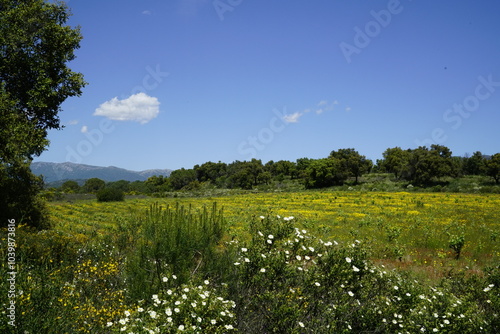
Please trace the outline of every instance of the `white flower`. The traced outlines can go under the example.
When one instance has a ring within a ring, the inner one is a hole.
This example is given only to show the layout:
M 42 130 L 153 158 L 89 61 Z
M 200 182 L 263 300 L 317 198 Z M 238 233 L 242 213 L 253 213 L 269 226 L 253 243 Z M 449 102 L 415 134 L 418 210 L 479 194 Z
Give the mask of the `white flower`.
M 205 280 L 204 283 L 204 284 L 208 285 L 209 284 L 209 280 Z
M 183 325 L 179 325 L 178 330 L 179 330 L 183 331 L 185 328 L 185 326 Z
M 433 328 L 433 332 L 438 332 L 438 329 L 437 328 Z
M 359 272 L 360 270 L 360 269 L 353 265 L 353 267 L 352 267 L 354 272 Z
M 168 280 L 168 278 L 167 277 L 163 277 L 162 281 L 163 279 L 163 282 L 167 282 Z
M 315 285 L 319 287 L 320 286 L 322 285 L 318 282 L 315 282 Z
M 181 312 L 180 311 L 180 309 L 178 308 L 174 308 L 174 312 L 177 313 Z
M 300 327 L 304 328 L 304 324 L 301 322 L 298 323 Z
M 351 263 L 352 259 L 351 261 L 351 258 L 347 257 L 345 258 L 346 262 Z
M 400 288 L 398 286 L 394 286 L 394 289 L 397 290 Z
M 172 295 L 172 291 L 169 289 L 168 291 L 167 289 L 167 294 L 170 295 Z
M 167 319 L 167 322 L 171 323 L 172 322 L 172 318 L 171 317 L 167 317 L 166 321 Z
M 230 324 L 226 325 L 225 324 L 225 328 L 229 330 L 234 329 L 234 327 Z
M 171 316 L 172 314 L 172 310 L 169 308 L 168 307 L 165 311 L 165 312 L 167 316 Z
M 107 322 L 106 326 L 109 327 L 110 327 L 114 324 L 111 322 Z
M 243 252 L 247 252 L 247 248 L 241 248 L 242 253 Z
M 157 294 L 153 294 L 152 297 L 153 300 L 158 300 L 158 295 Z
M 270 239 L 274 239 L 274 236 L 270 234 L 271 235 L 268 235 L 269 240 Z
M 312 247 L 308 247 L 308 249 L 312 252 L 314 252 L 316 250 Z
M 349 296 L 353 297 L 354 295 L 354 293 L 350 291 L 348 291 Z
M 215 325 L 217 323 L 215 319 L 212 319 L 211 322 L 211 324 Z
M 300 261 L 302 260 L 302 257 L 299 255 L 297 255 L 296 258 L 299 262 Z
M 266 269 L 265 268 L 261 268 L 260 271 L 260 272 L 265 273 L 266 271 Z
M 157 313 L 154 311 L 149 311 L 149 313 L 151 317 L 151 318 L 155 319 L 157 317 Z
M 267 242 L 268 244 L 272 244 L 272 240 L 268 239 Z
M 446 318 L 443 322 L 448 325 L 449 324 L 450 324 L 449 320 L 447 319 Z
M 258 217 L 263 220 L 264 219 L 266 218 L 263 216 Z
M 251 261 L 247 258 L 245 258 L 244 261 L 248 263 L 249 262 Z
M 237 266 L 241 264 L 239 262 L 235 262 L 234 265 Z
M 138 307 L 138 311 L 137 309 L 138 312 L 142 312 L 145 310 L 141 307 Z
M 120 324 L 125 325 L 126 324 L 128 319 L 120 319 L 119 322 Z
M 258 231 L 258 233 L 262 238 L 264 236 L 262 232 L 260 231 Z

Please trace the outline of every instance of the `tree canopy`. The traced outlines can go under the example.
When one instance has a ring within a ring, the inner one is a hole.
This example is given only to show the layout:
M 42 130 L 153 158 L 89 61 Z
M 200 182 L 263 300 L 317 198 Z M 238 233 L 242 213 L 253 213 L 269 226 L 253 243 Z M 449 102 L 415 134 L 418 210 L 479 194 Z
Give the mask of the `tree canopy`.
M 32 174 L 29 168 L 32 159 L 41 154 L 48 144 L 47 129 L 61 129 L 59 115 L 61 105 L 68 97 L 80 95 L 85 84 L 82 74 L 73 72 L 66 64 L 75 58 L 74 50 L 78 49 L 82 38 L 79 28 L 73 28 L 66 25 L 70 14 L 65 4 L 61 2 L 54 3 L 41 0 L 0 0 L 0 191 L 1 195 L 0 206 L 1 226 L 5 225 L 8 219 L 14 219 L 38 227 L 44 227 L 41 205 L 37 201 L 36 196 L 41 188 L 41 181 Z

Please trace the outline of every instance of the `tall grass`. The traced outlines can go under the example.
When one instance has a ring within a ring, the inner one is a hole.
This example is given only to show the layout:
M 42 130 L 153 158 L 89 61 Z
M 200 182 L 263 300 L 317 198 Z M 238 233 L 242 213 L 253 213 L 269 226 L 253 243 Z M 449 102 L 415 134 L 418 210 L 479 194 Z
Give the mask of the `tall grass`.
M 137 300 L 147 298 L 162 288 L 162 278 L 169 273 L 175 273 L 178 277 L 178 283 L 186 283 L 194 274 L 208 269 L 215 256 L 217 246 L 221 240 L 224 230 L 223 210 L 214 203 L 211 209 L 204 207 L 200 211 L 194 210 L 191 206 L 185 207 L 177 203 L 174 207 L 169 206 L 163 207 L 157 203 L 152 205 L 142 216 L 137 216 L 137 230 L 131 231 L 133 236 L 130 240 L 135 245 L 131 252 L 127 254 L 126 269 L 128 284 L 130 292 L 130 297 Z

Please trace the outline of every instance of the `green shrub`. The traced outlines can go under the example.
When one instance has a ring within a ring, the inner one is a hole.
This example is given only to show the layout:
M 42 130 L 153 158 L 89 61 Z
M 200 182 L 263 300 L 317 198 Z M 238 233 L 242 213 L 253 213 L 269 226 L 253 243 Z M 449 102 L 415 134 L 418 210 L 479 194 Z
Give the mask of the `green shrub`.
M 101 202 L 122 201 L 124 201 L 124 195 L 123 191 L 117 189 L 109 188 L 105 188 L 98 191 L 96 196 L 98 201 Z
M 132 241 L 136 248 L 127 256 L 126 271 L 130 294 L 133 299 L 141 299 L 148 298 L 153 294 L 158 293 L 163 285 L 162 278 L 167 272 L 167 267 L 179 277 L 179 284 L 185 283 L 196 274 L 208 270 L 209 265 L 218 258 L 216 248 L 222 238 L 224 223 L 222 210 L 218 210 L 215 203 L 210 211 L 205 207 L 200 211 L 195 211 L 190 206 L 186 208 L 178 204 L 173 208 L 168 206 L 164 208 L 156 204 L 151 206 L 145 215 L 137 217 L 139 230 L 134 231 L 136 239 Z

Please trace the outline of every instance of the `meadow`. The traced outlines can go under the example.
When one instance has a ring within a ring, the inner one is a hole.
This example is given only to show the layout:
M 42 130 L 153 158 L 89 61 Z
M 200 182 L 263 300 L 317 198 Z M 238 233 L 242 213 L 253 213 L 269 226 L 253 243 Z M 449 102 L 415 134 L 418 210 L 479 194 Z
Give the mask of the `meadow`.
M 34 232 L 23 226 L 17 228 L 18 269 L 17 333 L 223 333 L 237 331 L 244 333 L 415 333 L 429 332 L 450 333 L 493 333 L 499 331 L 500 239 L 500 194 L 340 191 L 302 191 L 263 193 L 246 192 L 229 196 L 160 198 L 129 198 L 123 202 L 99 203 L 94 200 L 50 203 L 49 211 L 55 226 L 51 231 Z M 13 329 L 2 323 L 2 333 Z M 0 300 L 5 306 L 7 302 L 5 293 Z M 8 269 L 2 266 L 2 278 Z M 7 251 L 2 238 L 2 252 Z

